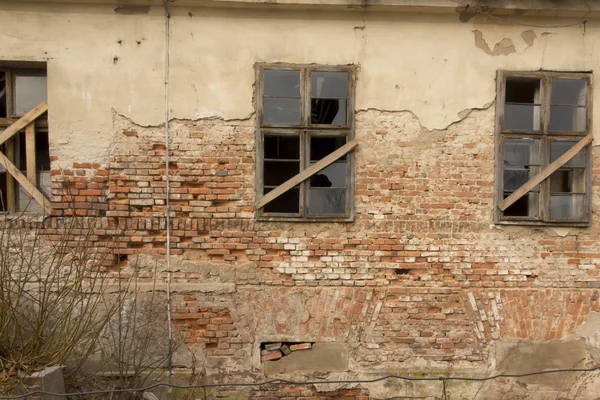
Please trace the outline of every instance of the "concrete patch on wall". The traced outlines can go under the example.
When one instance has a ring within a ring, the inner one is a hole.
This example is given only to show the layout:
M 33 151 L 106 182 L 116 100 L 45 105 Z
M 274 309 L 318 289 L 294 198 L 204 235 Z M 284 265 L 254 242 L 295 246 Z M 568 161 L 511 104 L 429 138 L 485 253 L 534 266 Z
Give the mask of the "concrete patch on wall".
M 528 47 L 533 46 L 537 37 L 537 36 L 534 30 L 530 28 L 530 30 L 523 31 L 521 34 L 522 40 L 526 43 Z
M 267 361 L 263 363 L 264 372 L 267 376 L 284 373 L 303 372 L 340 372 L 348 370 L 348 364 L 349 356 L 348 347 L 345 343 L 328 342 L 320 342 L 314 344 L 311 349 L 295 351 L 285 357 L 275 361 Z
M 589 352 L 595 361 L 600 362 L 600 312 L 591 312 L 588 316 L 585 323 L 578 328 L 575 333 L 575 337 L 584 339 Z

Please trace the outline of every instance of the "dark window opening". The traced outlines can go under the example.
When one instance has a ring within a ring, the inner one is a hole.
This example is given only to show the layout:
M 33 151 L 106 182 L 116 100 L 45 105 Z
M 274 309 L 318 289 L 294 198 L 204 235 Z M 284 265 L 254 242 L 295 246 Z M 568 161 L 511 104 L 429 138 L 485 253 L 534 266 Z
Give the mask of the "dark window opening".
M 505 128 L 508 130 L 530 130 L 537 131 L 540 129 L 541 101 L 540 80 L 520 79 L 513 79 L 507 78 L 506 85 L 505 116 Z
M 300 190 L 298 186 L 289 190 L 278 197 L 269 203 L 264 207 L 264 211 L 268 213 L 283 213 L 298 214 L 300 211 Z M 273 187 L 265 187 L 264 194 L 266 194 L 275 188 Z
M 525 195 L 519 199 L 504 211 L 504 216 L 515 217 L 526 217 L 530 215 L 529 210 L 529 195 Z M 504 198 L 509 197 L 506 194 Z

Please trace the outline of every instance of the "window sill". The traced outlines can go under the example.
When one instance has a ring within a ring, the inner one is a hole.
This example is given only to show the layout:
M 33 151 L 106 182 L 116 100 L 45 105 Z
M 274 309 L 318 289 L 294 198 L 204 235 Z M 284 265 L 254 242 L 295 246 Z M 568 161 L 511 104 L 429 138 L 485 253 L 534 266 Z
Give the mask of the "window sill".
M 554 222 L 538 221 L 516 220 L 500 220 L 494 222 L 495 225 L 516 226 L 548 227 L 571 227 L 584 228 L 591 227 L 592 224 L 591 221 L 587 222 Z
M 276 216 L 271 217 L 263 216 L 257 216 L 255 221 L 262 222 L 282 222 L 305 223 L 351 223 L 355 222 L 354 217 L 349 217 L 329 218 L 325 217 L 321 218 L 305 218 L 283 217 Z

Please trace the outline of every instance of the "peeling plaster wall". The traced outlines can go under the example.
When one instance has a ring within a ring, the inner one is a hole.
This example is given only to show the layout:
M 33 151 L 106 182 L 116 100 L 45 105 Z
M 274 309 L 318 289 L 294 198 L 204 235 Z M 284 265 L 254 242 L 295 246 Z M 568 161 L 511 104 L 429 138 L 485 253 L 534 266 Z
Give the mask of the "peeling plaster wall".
M 171 15 L 170 92 L 172 155 L 172 253 L 174 324 L 188 346 L 176 356 L 175 365 L 190 368 L 193 353 L 212 380 L 230 376 L 262 380 L 259 342 L 286 340 L 337 342 L 347 344 L 349 371 L 326 377 L 344 379 L 394 371 L 429 373 L 454 371 L 478 376 L 511 369 L 502 360 L 531 360 L 530 368 L 589 366 L 598 356 L 597 322 L 600 260 L 599 229 L 595 220 L 591 228 L 560 229 L 493 226 L 495 70 L 595 70 L 599 21 L 563 28 L 539 28 L 509 24 L 480 15 L 461 22 L 458 14 L 430 15 L 393 13 L 222 9 L 173 7 Z M 152 7 L 8 5 L 0 11 L 0 60 L 48 61 L 51 155 L 57 158 L 52 169 L 64 166 L 83 183 L 80 206 L 103 205 L 95 232 L 100 246 L 119 237 L 121 253 L 149 284 L 157 267 L 159 292 L 165 290 L 164 96 L 165 21 L 162 8 Z M 356 221 L 350 224 L 304 224 L 259 222 L 254 219 L 254 64 L 258 62 L 355 64 L 359 67 L 356 94 Z M 458 396 L 510 392 L 527 397 L 538 382 L 504 381 L 450 388 Z M 375 398 L 439 396 L 439 387 L 382 383 L 368 388 Z M 544 387 L 551 395 L 590 392 L 600 384 L 597 380 L 574 387 L 570 379 L 553 388 Z M 561 351 L 578 355 L 556 364 L 547 341 L 562 340 Z M 599 181 L 594 177 L 594 216 L 600 211 Z M 536 25 L 565 24 L 565 19 L 528 19 Z M 55 194 L 72 178 L 55 175 Z M 48 234 L 60 232 L 59 219 L 49 222 Z M 600 163 L 600 154 L 596 148 L 593 165 Z M 530 356 L 533 349 L 540 349 L 540 358 Z
M 594 70 L 597 64 L 593 54 L 600 50 L 597 20 L 580 25 L 564 28 L 533 28 L 509 24 L 480 15 L 462 24 L 457 15 L 395 14 L 364 11 L 333 12 L 327 11 L 271 11 L 234 9 L 186 8 L 172 8 L 170 46 L 171 117 L 178 119 L 198 119 L 210 117 L 229 119 L 247 118 L 253 114 L 254 62 L 275 62 L 339 64 L 353 63 L 360 66 L 356 96 L 356 109 L 411 110 L 426 129 L 441 129 L 458 120 L 460 111 L 483 106 L 495 99 L 495 74 L 498 69 L 536 70 Z M 162 8 L 129 6 L 21 5 L 9 4 L 0 9 L 0 60 L 48 60 L 50 117 L 52 152 L 63 164 L 78 161 L 105 162 L 109 145 L 114 136 L 112 110 L 142 125 L 159 125 L 164 122 L 164 21 Z M 564 19 L 534 19 L 535 24 L 549 26 L 564 23 Z M 600 118 L 599 98 L 595 103 L 594 121 Z

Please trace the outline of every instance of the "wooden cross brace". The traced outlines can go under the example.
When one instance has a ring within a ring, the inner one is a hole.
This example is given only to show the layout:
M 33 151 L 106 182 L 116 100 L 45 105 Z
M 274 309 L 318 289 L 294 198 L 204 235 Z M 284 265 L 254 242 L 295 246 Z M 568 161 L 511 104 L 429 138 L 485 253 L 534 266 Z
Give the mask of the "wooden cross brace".
M 358 146 L 358 142 L 356 140 L 352 140 L 330 154 L 280 185 L 259 199 L 255 206 L 258 210 L 270 202 L 281 195 L 325 168 L 346 154 L 353 150 Z
M 501 211 L 504 211 L 536 186 L 549 177 L 553 173 L 564 165 L 594 140 L 591 133 L 590 133 L 578 142 L 572 147 L 553 162 L 512 193 L 498 205 Z
M 26 150 L 27 176 L 24 175 L 4 154 L 0 152 L 0 163 L 13 178 L 18 181 L 21 185 L 43 208 L 46 214 L 50 214 L 52 207 L 51 203 L 38 189 L 36 185 L 36 171 L 35 167 L 36 163 L 35 148 L 35 120 L 49 109 L 46 102 L 42 102 L 33 109 L 25 114 L 18 120 L 0 133 L 0 146 L 20 131 L 25 128 L 26 132 Z

